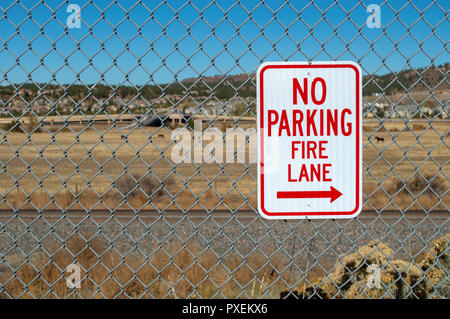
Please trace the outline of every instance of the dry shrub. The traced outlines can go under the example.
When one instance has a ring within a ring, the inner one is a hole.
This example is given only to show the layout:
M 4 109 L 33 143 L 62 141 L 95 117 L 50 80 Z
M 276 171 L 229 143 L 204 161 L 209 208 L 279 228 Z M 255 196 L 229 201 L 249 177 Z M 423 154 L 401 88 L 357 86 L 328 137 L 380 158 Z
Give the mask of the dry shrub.
M 422 131 L 427 128 L 427 126 L 423 124 L 413 124 L 412 127 L 413 130 L 416 131 Z
M 41 132 L 42 130 L 41 125 L 40 127 L 40 122 L 33 114 L 29 113 L 26 118 L 27 118 L 26 122 L 26 124 L 24 119 L 20 120 L 22 121 L 16 119 L 12 120 L 8 123 L 1 125 L 0 129 L 5 130 L 3 131 L 8 131 L 20 133 L 28 133 L 26 134 Z
M 444 238 L 440 238 L 432 243 L 431 253 L 416 265 L 409 262 L 397 259 L 392 260 L 393 250 L 383 243 L 370 242 L 367 246 L 363 246 L 356 252 L 342 257 L 330 274 L 312 281 L 312 283 L 296 289 L 292 295 L 289 291 L 285 291 L 280 294 L 280 298 L 293 297 L 301 299 L 310 298 L 406 298 L 425 298 L 434 297 L 434 286 L 445 279 L 447 283 L 445 291 L 440 292 L 441 296 L 448 295 L 450 290 L 446 276 L 450 267 L 450 260 L 448 248 L 449 233 Z M 368 285 L 374 272 L 372 264 L 380 269 L 380 287 Z
M 165 179 L 162 183 L 152 175 L 148 175 L 142 178 L 137 175 L 133 174 L 133 175 L 124 174 L 116 181 L 115 185 L 122 195 L 123 197 L 128 198 L 138 197 L 139 195 L 143 195 L 146 197 L 152 197 L 158 199 L 168 194 L 166 190 L 173 186 L 173 182 L 171 176 Z
M 173 193 L 173 186 L 172 177 L 167 178 L 162 184 L 153 177 L 149 177 L 139 182 L 139 186 L 135 188 L 137 182 L 128 177 L 119 180 L 119 185 L 117 181 L 115 187 L 102 194 L 100 191 L 96 192 L 90 189 L 85 190 L 77 194 L 77 202 L 70 209 L 80 209 L 82 207 L 89 209 L 104 209 L 104 207 L 114 207 L 118 209 L 124 209 L 128 210 L 131 206 L 135 209 L 154 209 L 154 205 L 162 209 L 167 209 L 171 199 L 170 194 Z M 69 192 L 62 192 L 61 197 L 58 203 L 64 207 L 72 204 L 75 199 Z
M 447 276 L 450 271 L 450 252 L 449 250 L 450 234 L 433 241 L 432 246 L 430 250 L 419 264 L 421 269 L 426 275 L 427 278 L 433 286 L 438 286 L 437 291 L 442 298 L 449 299 L 450 297 L 450 278 Z
M 12 132 L 16 132 L 23 133 L 23 131 L 19 122 L 15 120 L 12 120 L 8 123 L 0 125 L 0 129 L 4 130 L 6 132 L 10 131 Z
M 399 181 L 393 184 L 391 191 L 393 193 L 397 192 L 401 190 L 404 192 L 409 193 L 408 190 L 414 194 L 418 194 L 424 191 L 429 194 L 433 194 L 433 192 L 439 195 L 444 193 L 447 189 L 447 184 L 445 180 L 441 176 L 437 176 L 430 174 L 425 174 L 423 177 L 417 173 L 414 177 L 409 179 L 405 181 Z

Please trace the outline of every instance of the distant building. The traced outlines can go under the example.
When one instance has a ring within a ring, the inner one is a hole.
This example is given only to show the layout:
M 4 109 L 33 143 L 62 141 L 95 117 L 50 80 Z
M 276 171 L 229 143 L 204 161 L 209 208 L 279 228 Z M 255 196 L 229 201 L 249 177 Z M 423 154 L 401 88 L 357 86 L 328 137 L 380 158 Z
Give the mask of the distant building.
M 119 107 L 118 106 L 113 104 L 114 105 L 110 105 L 106 108 L 109 113 L 115 113 L 119 111 Z
M 225 109 L 228 114 L 231 114 L 238 108 L 239 104 L 244 104 L 244 102 L 239 98 L 236 97 L 226 103 L 225 105 Z
M 62 112 L 65 113 L 73 113 L 75 109 L 76 108 L 72 105 L 73 106 L 65 105 L 62 108 Z
M 26 108 L 25 106 L 13 105 L 7 107 L 8 111 L 11 112 L 24 113 L 24 112 Z
M 49 112 L 50 110 L 50 108 L 46 106 L 41 106 L 36 109 L 36 113 L 43 114 L 45 114 Z
M 196 113 L 197 113 L 197 106 L 195 105 L 188 105 L 183 108 L 183 113 L 186 115 L 192 115 Z
M 419 110 L 419 109 L 418 105 L 414 104 L 406 104 L 402 105 L 398 105 L 396 108 L 395 112 L 393 112 L 391 116 L 397 117 L 398 116 L 405 117 L 403 118 L 408 118 L 414 116 Z
M 223 108 L 222 104 L 217 101 L 208 101 L 207 104 L 202 107 L 202 110 L 205 115 L 210 116 L 215 116 L 220 114 L 223 113 Z

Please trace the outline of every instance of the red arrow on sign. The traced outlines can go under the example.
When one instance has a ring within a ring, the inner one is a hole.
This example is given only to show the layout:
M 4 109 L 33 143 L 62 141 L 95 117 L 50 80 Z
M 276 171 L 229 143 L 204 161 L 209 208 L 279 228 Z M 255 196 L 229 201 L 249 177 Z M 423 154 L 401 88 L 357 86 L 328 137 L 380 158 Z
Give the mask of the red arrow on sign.
M 283 191 L 277 192 L 277 198 L 281 199 L 283 198 L 287 199 L 300 198 L 330 198 L 330 203 L 334 201 L 341 196 L 342 196 L 342 193 L 338 191 L 338 190 L 331 186 L 330 187 L 330 191 Z

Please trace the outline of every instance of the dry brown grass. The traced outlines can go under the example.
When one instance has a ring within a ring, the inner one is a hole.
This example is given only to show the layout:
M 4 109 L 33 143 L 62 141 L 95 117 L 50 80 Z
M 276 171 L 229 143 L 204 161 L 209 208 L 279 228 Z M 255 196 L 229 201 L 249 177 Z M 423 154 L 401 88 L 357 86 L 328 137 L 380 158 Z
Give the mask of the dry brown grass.
M 14 208 L 22 207 L 26 208 L 43 207 L 50 203 L 49 208 L 58 206 L 78 208 L 101 209 L 107 206 L 111 208 L 126 209 L 130 207 L 152 209 L 156 206 L 160 209 L 175 209 L 179 207 L 195 209 L 216 208 L 250 209 L 257 206 L 256 185 L 256 164 L 249 165 L 247 174 L 246 165 L 231 163 L 224 166 L 205 163 L 199 166 L 187 163 L 177 164 L 175 170 L 171 161 L 172 142 L 169 128 L 145 128 L 126 132 L 126 141 L 118 129 L 105 130 L 110 127 L 106 125 L 83 131 L 74 126 L 76 134 L 66 130 L 53 135 L 45 130 L 31 135 L 31 141 L 27 140 L 27 134 L 11 132 L 7 136 L 7 143 L 0 140 L 0 162 L 5 163 L 6 172 L 0 173 L 0 192 L 6 194 L 3 198 Z M 363 160 L 365 164 L 364 193 L 371 196 L 363 209 L 381 208 L 402 209 L 414 209 L 422 207 L 426 209 L 445 209 L 440 200 L 448 207 L 450 203 L 449 196 L 439 198 L 429 191 L 419 196 L 405 192 L 396 192 L 394 186 L 405 180 L 412 180 L 418 171 L 423 175 L 438 175 L 437 180 L 444 181 L 442 187 L 447 190 L 446 178 L 450 173 L 447 163 L 450 153 L 441 138 L 448 139 L 448 121 L 434 121 L 433 128 L 437 131 L 423 129 L 423 122 L 412 122 L 408 127 L 400 126 L 398 122 L 385 122 L 383 129 L 371 122 L 365 123 L 364 128 L 368 134 L 383 137 L 385 142 L 371 143 L 364 136 Z M 145 191 L 135 196 L 133 201 L 127 203 L 117 189 L 108 190 L 124 169 L 125 164 L 129 175 L 142 176 L 150 173 L 162 180 L 168 176 L 172 177 L 164 192 L 170 196 L 152 195 Z M 225 130 L 230 125 L 219 121 L 216 126 Z M 8 209 L 10 205 L 0 202 L 0 209 Z M 17 190 L 15 180 L 17 179 L 21 190 Z M 97 176 L 101 164 L 103 174 Z M 430 155 L 435 162 L 431 160 L 423 162 Z M 88 186 L 85 179 L 92 179 Z M 177 194 L 173 200 L 169 194 Z M 391 134 L 396 137 L 393 144 Z M 36 160 L 42 154 L 43 158 Z
M 66 132 L 70 132 L 70 130 L 67 126 L 59 125 L 51 125 L 45 128 L 47 129 L 52 133 Z
M 195 245 L 184 246 L 172 244 L 165 248 L 168 254 L 159 249 L 149 258 L 130 256 L 123 258 L 109 248 L 105 241 L 97 238 L 86 241 L 77 235 L 66 241 L 66 246 L 50 259 L 45 253 L 35 253 L 27 262 L 22 256 L 15 260 L 10 255 L 7 263 L 19 265 L 15 275 L 11 270 L 0 268 L 0 286 L 3 290 L 2 297 L 23 298 L 131 298 L 224 298 L 244 297 L 243 290 L 250 298 L 277 296 L 285 287 L 281 280 L 289 281 L 288 274 L 278 274 L 277 270 L 266 264 L 266 259 L 259 255 L 251 255 L 244 260 L 236 254 L 220 259 L 210 250 L 202 250 Z M 70 263 L 76 263 L 82 267 L 82 283 L 76 294 L 74 288 L 67 288 L 65 269 Z M 284 262 L 271 260 L 273 266 L 286 267 Z
M 77 234 L 65 241 L 65 246 L 50 258 L 41 251 L 29 255 L 27 260 L 22 254 L 6 256 L 6 260 L 16 271 L 0 266 L 0 298 L 176 298 L 268 298 L 286 295 L 286 283 L 293 284 L 296 275 L 292 276 L 287 266 L 289 261 L 274 257 L 268 260 L 260 254 L 252 254 L 244 259 L 236 254 L 230 254 L 219 258 L 212 250 L 204 250 L 194 244 L 169 244 L 164 247 L 166 252 L 156 248 L 153 255 L 147 258 L 130 254 L 124 258 L 110 248 L 106 241 L 98 236 L 87 241 Z M 317 294 L 324 298 L 335 297 L 359 298 L 370 297 L 374 298 L 395 296 L 414 297 L 399 285 L 404 282 L 411 285 L 417 297 L 427 297 L 433 292 L 432 288 L 445 278 L 445 271 L 442 267 L 448 267 L 448 242 L 450 236 L 432 242 L 430 251 L 412 264 L 406 261 L 392 259 L 393 251 L 382 243 L 371 243 L 346 256 L 342 256 L 336 266 L 320 264 L 332 270 L 325 278 L 323 273 L 311 270 L 306 274 L 308 281 L 297 283 L 296 293 L 297 297 L 312 297 Z M 366 267 L 371 264 L 378 264 L 383 270 L 381 277 L 382 282 L 390 287 L 389 294 L 379 289 L 369 289 L 365 287 L 370 273 Z M 74 262 L 82 268 L 80 288 L 75 289 L 67 287 L 65 268 Z M 339 294 L 337 284 L 342 286 Z M 439 292 L 449 294 L 448 290 Z

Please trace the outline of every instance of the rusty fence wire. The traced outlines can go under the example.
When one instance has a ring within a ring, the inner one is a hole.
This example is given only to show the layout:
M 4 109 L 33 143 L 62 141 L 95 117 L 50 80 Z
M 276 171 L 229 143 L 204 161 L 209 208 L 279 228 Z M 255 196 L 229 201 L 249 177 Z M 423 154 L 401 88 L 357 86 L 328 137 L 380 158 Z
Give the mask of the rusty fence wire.
M 98 0 L 48 1 L 3 1 L 0 7 L 0 298 L 395 298 L 448 298 L 450 294 L 449 272 L 448 119 L 449 80 L 448 5 L 446 1 L 199 1 L 104 1 Z M 255 147 L 256 69 L 263 61 L 334 61 L 356 61 L 363 69 L 363 157 L 364 209 L 359 217 L 347 220 L 268 221 L 257 215 Z

